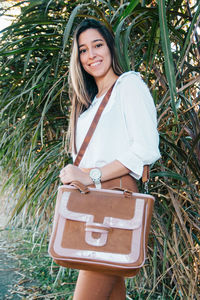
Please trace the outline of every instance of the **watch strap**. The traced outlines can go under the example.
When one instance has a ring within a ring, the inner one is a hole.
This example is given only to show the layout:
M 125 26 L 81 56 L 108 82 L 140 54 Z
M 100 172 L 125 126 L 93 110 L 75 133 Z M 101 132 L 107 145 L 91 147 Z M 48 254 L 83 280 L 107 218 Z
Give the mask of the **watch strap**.
M 97 183 L 94 183 L 94 184 L 97 189 L 101 189 L 101 182 Z
M 96 188 L 101 189 L 101 176 L 102 174 L 100 169 L 98 168 L 93 168 L 92 170 L 91 168 L 90 174 L 89 172 L 90 177 L 92 180 Z M 96 173 L 96 172 L 98 169 L 99 176 L 100 177 L 96 178 L 96 174 L 95 175 L 94 172 Z

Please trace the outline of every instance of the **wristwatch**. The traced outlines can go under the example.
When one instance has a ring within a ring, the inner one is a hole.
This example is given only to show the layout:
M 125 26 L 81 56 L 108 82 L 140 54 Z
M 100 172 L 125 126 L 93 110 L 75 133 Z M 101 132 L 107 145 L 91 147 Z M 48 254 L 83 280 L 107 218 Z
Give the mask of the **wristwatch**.
M 102 174 L 100 169 L 98 168 L 95 168 L 91 169 L 91 170 L 89 174 L 90 177 L 94 183 L 96 187 L 96 188 L 100 189 L 101 187 L 101 178 Z

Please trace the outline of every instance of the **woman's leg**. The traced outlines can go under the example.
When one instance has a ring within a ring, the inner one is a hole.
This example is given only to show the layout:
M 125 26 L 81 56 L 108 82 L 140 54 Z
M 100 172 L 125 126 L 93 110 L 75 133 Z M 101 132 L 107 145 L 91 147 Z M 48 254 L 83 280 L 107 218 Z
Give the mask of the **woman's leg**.
M 109 300 L 125 300 L 126 298 L 126 290 L 125 281 L 123 277 L 118 277 L 118 278 L 112 290 L 112 292 L 110 296 Z
M 102 273 L 90 271 L 82 271 L 82 269 L 79 273 L 74 295 L 73 300 L 125 300 L 126 291 L 125 288 L 124 279 L 120 277 L 116 276 L 108 275 Z

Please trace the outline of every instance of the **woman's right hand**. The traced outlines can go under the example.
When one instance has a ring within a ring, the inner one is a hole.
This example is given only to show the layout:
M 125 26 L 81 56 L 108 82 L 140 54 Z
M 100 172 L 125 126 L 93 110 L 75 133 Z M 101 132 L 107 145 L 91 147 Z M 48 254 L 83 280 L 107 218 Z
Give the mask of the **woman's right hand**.
M 87 186 L 88 185 L 92 184 L 92 181 L 89 175 L 89 169 L 82 169 L 78 167 L 71 164 L 69 164 L 63 168 L 60 172 L 60 176 L 59 174 L 60 179 L 63 184 L 69 184 L 73 182 L 74 181 L 78 181 Z M 85 171 L 88 170 L 87 172 Z

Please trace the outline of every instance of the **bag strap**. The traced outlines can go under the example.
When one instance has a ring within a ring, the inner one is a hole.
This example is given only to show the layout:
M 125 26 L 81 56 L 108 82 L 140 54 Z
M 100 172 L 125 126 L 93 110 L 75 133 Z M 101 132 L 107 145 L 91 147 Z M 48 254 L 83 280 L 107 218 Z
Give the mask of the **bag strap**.
M 107 104 L 109 99 L 112 92 L 113 86 L 114 88 L 115 82 L 108 91 L 104 97 L 98 109 L 90 126 L 83 142 L 78 153 L 74 162 L 74 165 L 77 166 L 79 165 L 83 157 L 87 147 L 90 141 L 97 126 L 99 120 L 104 109 Z M 148 165 L 145 165 L 143 170 L 142 181 L 143 183 L 147 183 L 149 180 L 150 174 Z
M 82 160 L 83 156 L 90 141 L 95 130 L 101 115 L 104 109 L 107 104 L 111 94 L 114 84 L 113 84 L 104 97 L 97 111 L 91 124 L 83 142 L 79 151 L 77 155 L 75 160 L 74 165 L 77 166 L 79 165 L 81 160 Z

